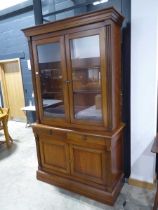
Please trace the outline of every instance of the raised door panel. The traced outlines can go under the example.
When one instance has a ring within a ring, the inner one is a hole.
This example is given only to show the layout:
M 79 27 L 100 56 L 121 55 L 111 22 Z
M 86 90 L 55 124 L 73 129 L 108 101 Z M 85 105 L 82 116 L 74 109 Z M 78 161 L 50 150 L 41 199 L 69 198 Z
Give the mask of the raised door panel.
M 40 140 L 40 147 L 41 157 L 42 167 L 46 168 L 47 169 L 52 169 L 52 170 L 61 172 L 65 173 L 69 173 L 70 169 L 69 168 L 69 151 L 68 146 L 66 143 L 54 140 L 53 141 L 51 137 L 49 140 L 49 137 L 45 136 L 47 137 L 41 137 Z
M 66 66 L 64 44 L 64 37 L 62 36 L 60 37 L 56 37 L 47 39 L 39 40 L 33 42 L 33 48 L 35 71 L 35 77 L 38 99 L 38 104 L 40 113 L 40 118 L 42 123 L 51 124 L 52 121 L 57 122 L 64 122 L 69 121 L 69 114 L 68 93 L 66 81 L 67 81 L 67 72 L 65 66 Z
M 71 175 L 78 177 L 85 180 L 90 181 L 101 184 L 105 184 L 105 152 L 101 150 L 91 149 L 85 148 L 80 146 L 72 145 L 70 147 L 71 171 Z

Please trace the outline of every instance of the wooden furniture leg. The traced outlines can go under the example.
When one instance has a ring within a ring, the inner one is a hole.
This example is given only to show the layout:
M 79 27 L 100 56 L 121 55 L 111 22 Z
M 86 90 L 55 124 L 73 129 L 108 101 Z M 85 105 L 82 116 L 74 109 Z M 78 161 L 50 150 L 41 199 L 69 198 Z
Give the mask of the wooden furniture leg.
M 13 141 L 8 132 L 7 121 L 7 119 L 5 118 L 3 118 L 2 122 L 4 130 L 4 133 L 6 141 L 7 147 L 11 146 L 10 145 L 10 141 Z
M 157 186 L 156 193 L 154 203 L 153 210 L 157 210 L 158 206 L 158 184 Z

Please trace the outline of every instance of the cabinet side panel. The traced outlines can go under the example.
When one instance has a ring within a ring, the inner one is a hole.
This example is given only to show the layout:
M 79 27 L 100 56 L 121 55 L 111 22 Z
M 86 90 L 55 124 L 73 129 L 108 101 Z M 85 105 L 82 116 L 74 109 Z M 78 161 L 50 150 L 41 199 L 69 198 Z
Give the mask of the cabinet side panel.
M 112 110 L 113 108 L 112 114 L 113 124 L 114 128 L 116 128 L 120 125 L 121 121 L 121 33 L 120 26 L 117 26 L 119 25 L 113 23 L 112 26 L 112 88 Z
M 122 132 L 120 133 L 113 139 L 112 138 L 111 153 L 111 166 L 112 180 L 113 186 L 115 185 L 120 178 L 122 175 L 123 177 L 123 148 L 122 150 L 123 146 L 123 137 Z
M 121 89 L 121 78 L 120 80 L 121 74 L 121 41 L 120 26 L 112 22 L 108 22 L 108 23 L 105 28 L 106 40 L 106 44 L 105 42 L 106 48 L 106 64 L 107 84 L 107 89 L 108 107 L 107 105 L 108 113 L 108 120 L 109 130 L 113 130 L 119 127 L 121 123 L 121 101 L 120 97 Z

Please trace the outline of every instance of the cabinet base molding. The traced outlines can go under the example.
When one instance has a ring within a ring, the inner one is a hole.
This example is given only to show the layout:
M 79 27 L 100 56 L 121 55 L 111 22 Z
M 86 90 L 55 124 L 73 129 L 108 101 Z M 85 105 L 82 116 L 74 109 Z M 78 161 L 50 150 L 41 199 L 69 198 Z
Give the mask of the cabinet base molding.
M 94 188 L 94 187 L 80 183 L 76 181 L 71 180 L 64 177 L 58 176 L 54 174 L 50 174 L 40 170 L 38 170 L 37 173 L 37 179 L 41 181 L 61 187 L 67 190 L 69 190 L 79 194 L 84 195 L 90 198 L 95 200 L 112 206 L 115 202 L 123 186 L 123 175 L 122 175 L 117 183 L 114 188 L 112 192 L 109 192 Z

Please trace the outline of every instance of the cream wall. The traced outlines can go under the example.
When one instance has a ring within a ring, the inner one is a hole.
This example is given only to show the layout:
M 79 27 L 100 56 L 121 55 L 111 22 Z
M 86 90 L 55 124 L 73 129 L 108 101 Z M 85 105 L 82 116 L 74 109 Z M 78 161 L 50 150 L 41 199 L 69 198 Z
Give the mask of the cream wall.
M 154 177 L 155 175 L 154 171 L 155 163 L 155 155 L 150 152 L 152 143 L 154 138 L 156 134 L 157 112 L 157 92 L 158 54 L 158 22 L 157 24 L 158 16 L 158 1 L 156 0 L 146 1 L 148 0 L 132 0 L 131 3 L 131 177 L 129 178 L 137 179 L 142 181 L 153 182 Z

